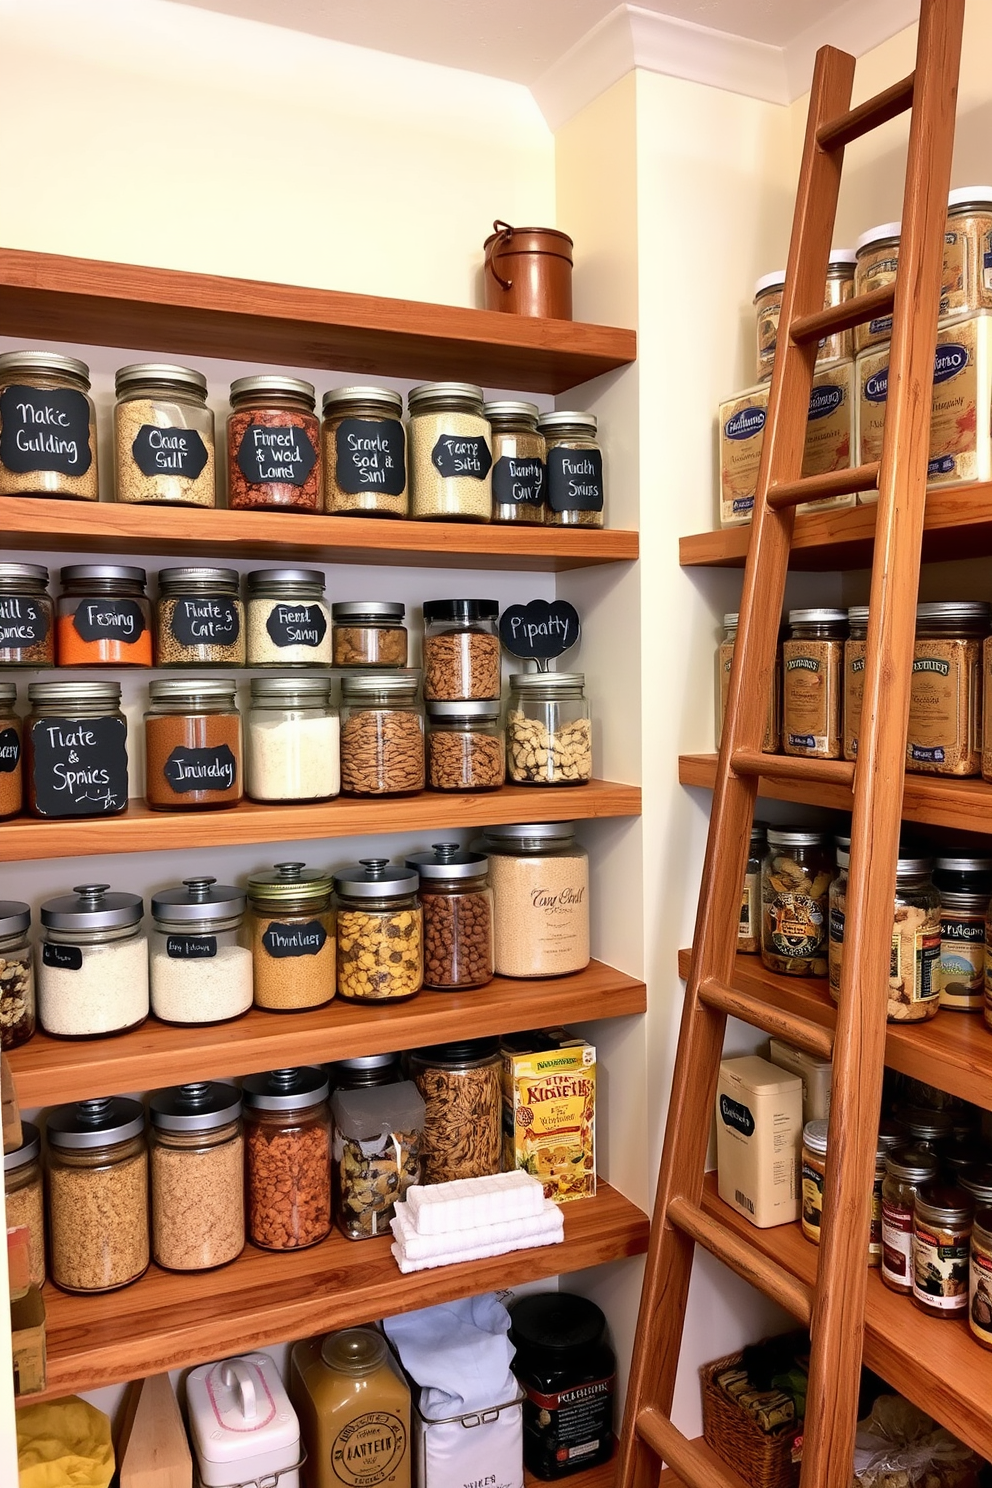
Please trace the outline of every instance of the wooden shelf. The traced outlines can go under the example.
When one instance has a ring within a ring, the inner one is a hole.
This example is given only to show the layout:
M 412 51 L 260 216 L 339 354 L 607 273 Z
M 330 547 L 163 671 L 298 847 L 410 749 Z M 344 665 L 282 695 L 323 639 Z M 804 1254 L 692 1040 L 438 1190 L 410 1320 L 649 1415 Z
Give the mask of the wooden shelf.
M 617 1458 L 615 1453 L 613 1458 L 607 1463 L 570 1475 L 564 1481 L 572 1488 L 616 1488 Z M 524 1478 L 525 1488 L 540 1488 L 545 1481 L 525 1470 Z M 665 1478 L 658 1488 L 675 1488 L 675 1481 Z

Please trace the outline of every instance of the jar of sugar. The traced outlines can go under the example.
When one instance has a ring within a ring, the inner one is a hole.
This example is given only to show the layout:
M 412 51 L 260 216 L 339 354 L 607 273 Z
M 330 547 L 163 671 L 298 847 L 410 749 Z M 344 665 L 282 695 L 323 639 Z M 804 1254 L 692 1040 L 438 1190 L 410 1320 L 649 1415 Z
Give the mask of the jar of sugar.
M 45 1032 L 59 1037 L 87 1037 L 121 1032 L 143 1023 L 149 1011 L 148 942 L 142 930 L 143 900 L 135 894 L 111 891 L 107 884 L 77 886 L 72 893 L 41 904 L 42 952 L 37 970 L 38 1013 Z
M 151 903 L 153 922 L 150 949 L 151 1010 L 163 1021 L 184 1025 L 215 1024 L 239 1017 L 251 1008 L 253 993 L 252 955 L 244 922 L 247 897 L 244 891 L 228 885 L 219 885 L 213 877 L 193 878 L 153 896 Z

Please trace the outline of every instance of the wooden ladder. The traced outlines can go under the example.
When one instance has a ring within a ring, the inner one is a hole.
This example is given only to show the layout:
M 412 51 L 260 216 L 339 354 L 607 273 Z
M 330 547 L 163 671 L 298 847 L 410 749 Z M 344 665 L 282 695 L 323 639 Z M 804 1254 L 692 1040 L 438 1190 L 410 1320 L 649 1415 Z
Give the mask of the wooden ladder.
M 740 1488 L 740 1479 L 683 1435 L 670 1419 L 694 1249 L 699 1244 L 811 1328 L 812 1347 L 801 1481 L 803 1488 L 849 1488 L 862 1350 L 871 1198 L 882 1083 L 891 928 L 928 459 L 932 381 L 964 0 L 922 0 L 916 67 L 908 77 L 852 110 L 853 57 L 826 46 L 816 60 L 724 728 L 622 1437 L 617 1488 L 654 1488 L 663 1461 L 691 1488 Z M 833 1062 L 833 1090 L 817 1282 L 809 1288 L 701 1208 L 705 1162 L 727 1015 Z M 759 774 L 785 781 L 841 783 L 853 788 L 852 840 L 841 993 L 835 1034 L 733 987 L 739 909 Z M 863 707 L 857 764 L 761 754 L 797 503 L 877 488 L 879 497 L 870 598 Z M 824 310 L 824 290 L 845 146 L 908 108 L 912 110 L 897 283 Z M 894 314 L 883 448 L 878 464 L 801 479 L 811 378 L 820 338 L 889 313 Z

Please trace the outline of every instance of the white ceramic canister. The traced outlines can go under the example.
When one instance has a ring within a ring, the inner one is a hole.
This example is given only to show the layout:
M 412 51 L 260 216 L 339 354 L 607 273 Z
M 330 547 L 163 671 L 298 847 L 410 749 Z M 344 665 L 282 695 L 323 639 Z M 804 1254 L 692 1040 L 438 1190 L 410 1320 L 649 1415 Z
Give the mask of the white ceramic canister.
M 186 1382 L 189 1427 L 202 1488 L 265 1484 L 265 1488 L 300 1488 L 301 1447 L 299 1422 L 274 1362 L 266 1353 L 253 1353 L 194 1368 Z

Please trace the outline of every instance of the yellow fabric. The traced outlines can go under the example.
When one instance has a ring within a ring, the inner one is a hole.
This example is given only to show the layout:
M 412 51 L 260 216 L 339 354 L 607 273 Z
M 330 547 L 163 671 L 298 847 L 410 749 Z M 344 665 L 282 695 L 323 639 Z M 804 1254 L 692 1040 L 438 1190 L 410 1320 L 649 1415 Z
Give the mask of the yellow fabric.
M 59 1400 L 20 1407 L 17 1412 L 19 1488 L 108 1488 L 115 1469 L 110 1420 L 107 1416 L 78 1397 L 70 1396 Z

